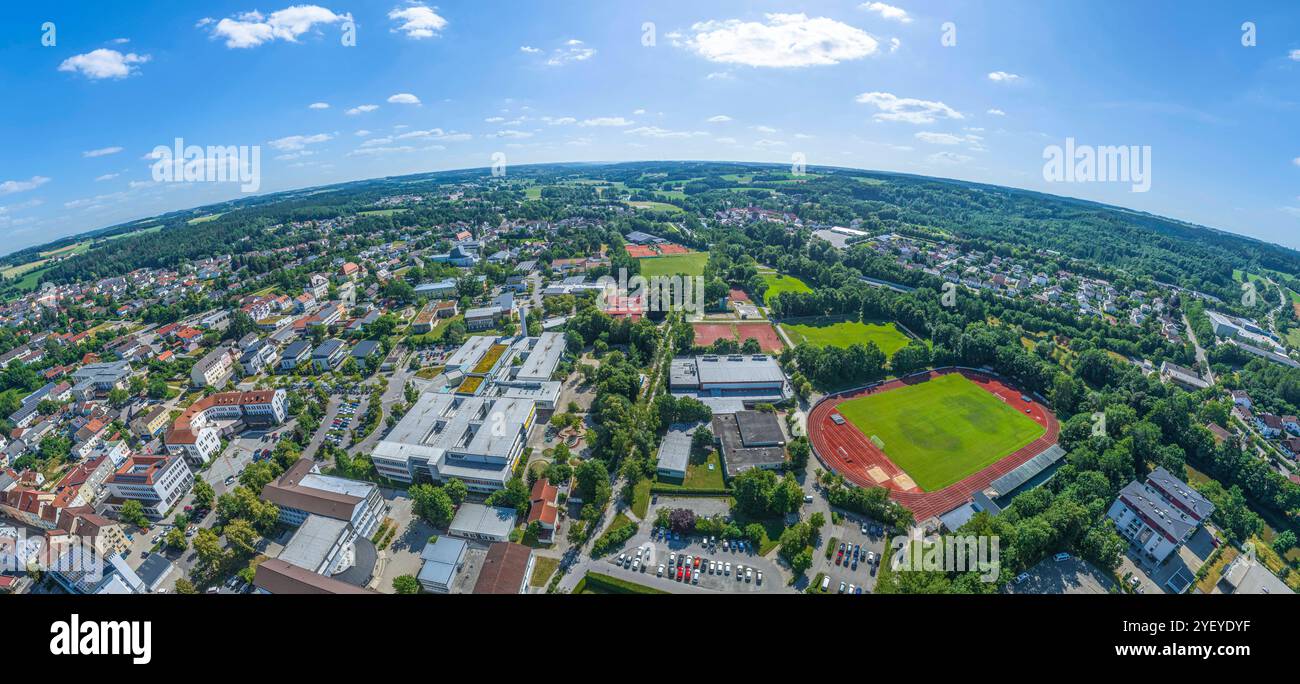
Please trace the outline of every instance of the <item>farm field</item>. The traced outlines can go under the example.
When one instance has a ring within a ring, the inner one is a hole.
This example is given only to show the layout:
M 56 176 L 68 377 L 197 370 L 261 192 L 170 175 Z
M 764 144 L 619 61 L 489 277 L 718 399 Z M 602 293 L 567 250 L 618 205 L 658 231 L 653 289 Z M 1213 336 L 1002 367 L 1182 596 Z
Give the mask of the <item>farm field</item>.
M 920 383 L 846 401 L 838 406 L 839 413 L 869 438 L 877 437 L 883 445 L 882 451 L 893 463 L 904 470 L 924 491 L 935 491 L 961 480 L 1023 447 L 1044 434 L 1045 428 L 959 373 L 951 373 Z
M 816 321 L 781 324 L 794 343 L 821 346 L 846 347 L 853 343 L 874 342 L 889 358 L 899 349 L 907 345 L 910 339 L 892 323 L 866 323 L 859 321 Z
M 708 252 L 693 252 L 686 254 L 644 258 L 640 260 L 641 275 L 646 277 L 679 275 L 696 276 L 703 275 L 704 268 L 708 260 Z
M 652 201 L 628 201 L 625 203 L 632 207 L 639 209 L 670 212 L 677 213 L 684 211 L 679 207 L 668 203 Z

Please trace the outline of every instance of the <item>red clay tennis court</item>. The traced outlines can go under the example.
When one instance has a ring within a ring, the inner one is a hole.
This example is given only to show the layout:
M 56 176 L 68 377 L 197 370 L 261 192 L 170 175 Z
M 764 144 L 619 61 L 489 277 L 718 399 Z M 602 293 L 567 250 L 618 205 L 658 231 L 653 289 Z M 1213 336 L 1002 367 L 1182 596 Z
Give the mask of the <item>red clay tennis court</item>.
M 756 322 L 752 323 L 692 323 L 695 333 L 695 344 L 706 347 L 721 339 L 733 339 L 742 345 L 746 339 L 756 339 L 764 352 L 779 352 L 785 347 L 779 336 L 770 323 L 766 322 Z
M 827 397 L 814 407 L 807 420 L 809 436 L 815 453 L 826 467 L 861 487 L 880 486 L 888 488 L 892 499 L 912 511 L 918 522 L 944 513 L 968 501 L 973 494 L 987 488 L 992 481 L 1018 467 L 1056 443 L 1060 427 L 1055 417 L 1042 403 L 1022 400 L 1022 393 L 999 378 L 968 369 L 946 368 L 890 381 L 873 386 Z M 953 484 L 933 492 L 924 492 L 851 422 L 836 423 L 832 416 L 838 414 L 836 407 L 841 403 L 867 394 L 884 392 L 945 374 L 960 373 L 1020 411 L 1045 427 L 1045 433 L 1034 441 L 1000 460 Z

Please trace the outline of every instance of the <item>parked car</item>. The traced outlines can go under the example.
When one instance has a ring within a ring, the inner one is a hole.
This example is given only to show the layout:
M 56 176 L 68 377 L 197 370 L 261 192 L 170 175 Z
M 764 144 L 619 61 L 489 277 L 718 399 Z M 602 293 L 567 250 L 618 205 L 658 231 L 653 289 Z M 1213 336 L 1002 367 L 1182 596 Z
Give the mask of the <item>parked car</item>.
M 1030 576 L 1028 572 L 1023 572 L 1018 575 L 1013 580 L 1016 585 L 1020 585 L 1029 580 Z
M 840 581 L 838 589 L 838 593 L 844 594 L 847 588 L 846 582 Z
M 1061 552 L 1054 555 L 1054 560 L 1057 562 L 1061 562 L 1069 560 L 1072 556 L 1068 553 L 1065 552 Z
M 823 576 L 823 578 L 820 587 L 823 592 L 827 591 L 829 587 L 830 580 L 829 576 Z
M 662 577 L 664 573 L 665 569 L 665 568 L 664 564 L 659 564 L 657 569 L 657 573 L 656 573 L 658 577 Z

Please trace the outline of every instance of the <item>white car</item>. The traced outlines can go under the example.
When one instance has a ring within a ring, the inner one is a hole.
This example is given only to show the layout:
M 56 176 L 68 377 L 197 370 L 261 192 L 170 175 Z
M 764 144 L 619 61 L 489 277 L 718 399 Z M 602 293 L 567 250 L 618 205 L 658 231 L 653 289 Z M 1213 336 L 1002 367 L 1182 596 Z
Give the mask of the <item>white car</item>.
M 727 562 L 724 566 L 724 575 L 728 575 L 728 577 L 731 573 L 731 563 Z
M 737 581 L 743 581 L 743 565 L 737 564 L 736 569 L 736 574 L 735 574 Z
M 756 583 L 761 585 L 763 578 L 761 571 L 760 571 L 756 573 Z
M 751 582 L 753 578 L 753 568 L 746 568 L 746 573 L 745 582 Z
M 691 578 L 692 584 L 698 585 L 699 581 L 700 573 L 698 572 L 693 573 Z
M 657 570 L 657 576 L 662 577 L 664 573 L 665 569 L 665 567 L 663 564 L 659 564 Z
M 630 567 L 634 572 L 640 569 L 640 560 L 633 560 Z
M 677 561 L 677 555 L 674 551 L 674 553 L 670 553 L 669 566 L 676 565 Z
M 709 561 L 708 570 L 709 574 L 716 574 L 716 565 L 714 561 Z

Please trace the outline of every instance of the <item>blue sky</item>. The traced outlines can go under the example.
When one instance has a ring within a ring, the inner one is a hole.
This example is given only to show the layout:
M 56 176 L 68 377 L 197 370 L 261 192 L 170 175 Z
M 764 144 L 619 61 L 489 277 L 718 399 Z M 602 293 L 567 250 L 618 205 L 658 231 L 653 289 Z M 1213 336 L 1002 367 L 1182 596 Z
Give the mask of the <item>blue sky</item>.
M 67 2 L 40 9 L 13 2 L 0 9 L 0 78 L 7 101 L 0 109 L 0 253 L 154 214 L 242 196 L 238 183 L 164 183 L 152 179 L 150 150 L 182 137 L 187 144 L 261 146 L 260 192 L 414 172 L 485 166 L 499 152 L 511 163 L 656 159 L 721 159 L 788 163 L 798 153 L 809 163 L 908 172 L 999 184 L 1103 201 L 1300 247 L 1300 7 L 1293 3 L 941 2 L 468 2 L 412 3 L 405 0 L 260 4 L 241 2 Z M 1046 181 L 1043 151 L 1068 139 L 1091 146 L 1150 146 L 1150 190 L 1133 193 L 1131 183 Z M 1243 46 L 1244 22 L 1254 23 L 1254 46 Z

